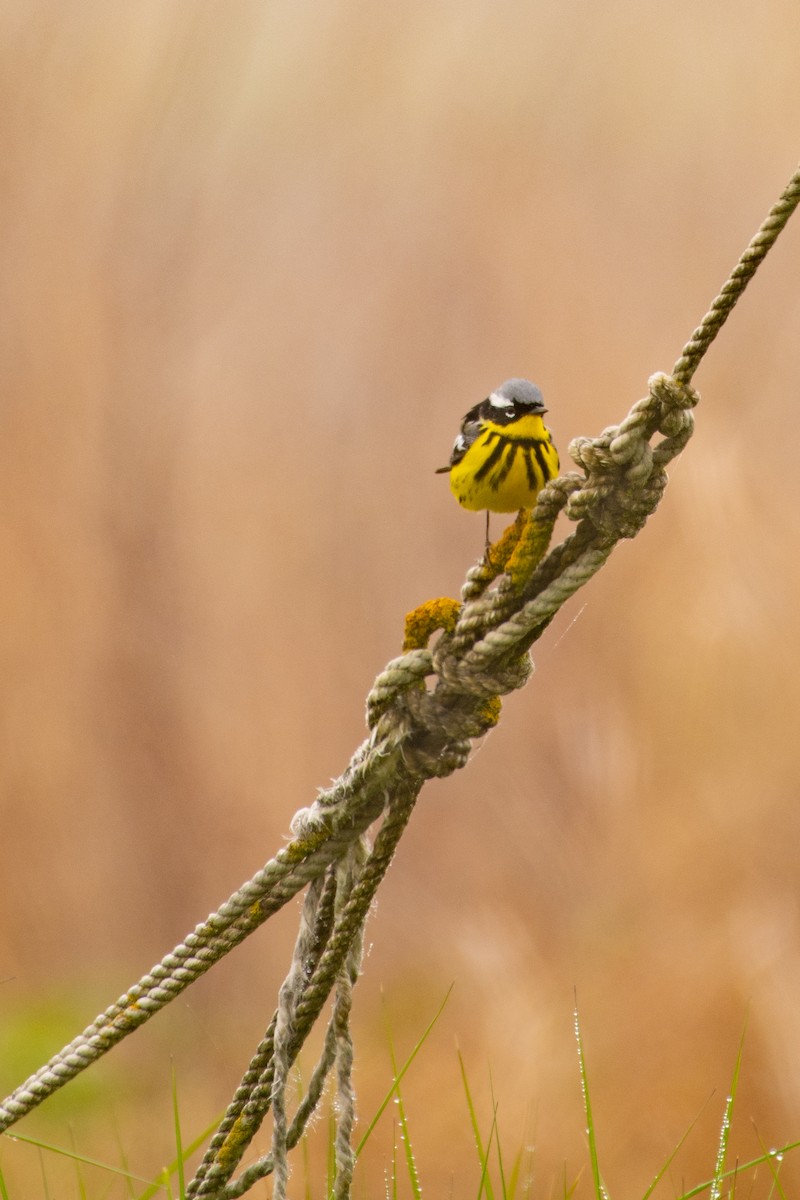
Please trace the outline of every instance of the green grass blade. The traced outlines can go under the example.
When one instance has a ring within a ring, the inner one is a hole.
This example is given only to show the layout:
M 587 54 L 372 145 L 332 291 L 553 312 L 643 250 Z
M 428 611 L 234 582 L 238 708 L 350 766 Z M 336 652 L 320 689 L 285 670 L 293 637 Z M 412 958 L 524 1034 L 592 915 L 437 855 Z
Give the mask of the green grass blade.
M 736 1177 L 756 1168 L 771 1159 L 781 1160 L 788 1153 L 800 1147 L 800 1140 L 790 1143 L 743 1163 L 737 1163 L 735 1168 L 723 1173 L 722 1182 L 731 1181 Z M 706 1180 L 680 1195 L 676 1200 L 693 1200 L 694 1197 L 710 1191 L 715 1180 Z
M 746 1027 L 746 1021 L 739 1044 L 729 1095 L 726 1101 L 721 1130 L 713 1180 L 708 1200 L 721 1200 L 723 1182 L 726 1176 L 725 1167 L 725 1162 L 730 1135 L 731 1124 L 738 1086 Z
M 422 1192 L 411 1140 L 410 1133 L 400 1082 L 402 1075 L 398 1070 L 394 1048 L 390 1030 L 387 1030 L 394 1081 L 394 1088 L 406 1164 L 411 1189 L 414 1200 L 421 1200 Z
M 574 1026 L 577 1043 L 580 1073 L 591 1165 L 596 1200 L 608 1200 L 608 1194 L 601 1179 L 596 1141 L 594 1121 L 592 1113 L 584 1050 L 579 1022 L 579 1015 L 576 1002 L 574 1013 Z
M 662 1166 L 657 1172 L 643 1196 L 642 1200 L 648 1200 L 659 1183 L 666 1173 L 683 1145 L 694 1128 L 697 1122 L 710 1101 L 711 1097 L 710 1095 L 707 1101 L 703 1105 L 689 1125 L 675 1147 L 669 1155 Z
M 115 1113 L 112 1110 L 112 1121 L 114 1132 L 114 1139 L 116 1143 L 122 1168 L 127 1175 L 126 1184 L 126 1192 L 129 1200 L 135 1200 L 134 1182 L 129 1170 L 129 1163 L 126 1150 L 122 1140 L 117 1122 Z
M 492 1122 L 490 1128 L 489 1137 L 487 1142 L 485 1159 L 482 1165 L 482 1171 L 477 1200 L 481 1200 L 485 1190 L 487 1200 L 493 1200 L 493 1190 L 489 1173 L 489 1162 L 492 1144 L 497 1144 L 497 1109 L 493 1107 Z
M 70 1140 L 72 1144 L 72 1149 L 75 1155 L 75 1160 L 74 1158 L 78 1190 L 79 1200 L 88 1200 L 86 1188 L 82 1170 L 83 1165 L 80 1161 L 76 1149 L 74 1131 L 70 1125 L 69 1130 Z
M 169 1178 L 178 1168 L 178 1160 L 174 1160 L 165 1167 L 158 1180 L 151 1182 L 128 1174 L 128 1178 L 132 1178 L 139 1182 L 147 1182 L 148 1186 L 145 1191 L 138 1196 L 136 1200 L 151 1200 L 161 1189 L 166 1187 L 164 1180 Z M 184 1159 L 190 1157 L 199 1147 L 203 1145 L 216 1130 L 225 1115 L 221 1112 L 202 1132 L 193 1139 L 185 1149 Z M 121 1174 L 128 1173 L 117 1171 Z
M 398 1072 L 394 1070 L 394 1079 L 392 1085 L 387 1092 L 357 1145 L 355 1153 L 357 1159 L 384 1112 L 395 1095 L 397 1086 L 405 1075 L 440 1018 L 448 1001 L 454 985 L 451 983 L 437 1011 L 425 1029 Z
M 495 1097 L 492 1075 L 490 1070 L 490 1092 L 492 1101 L 494 1134 L 498 1166 L 498 1171 L 500 1183 L 501 1193 L 503 1200 L 509 1200 L 509 1194 L 505 1172 L 498 1124 L 497 1119 L 498 1103 Z
M 36 1147 L 41 1151 L 45 1151 L 71 1159 L 75 1160 L 87 1166 L 91 1166 L 140 1183 L 149 1184 L 150 1180 L 132 1174 L 126 1170 L 65 1148 L 17 1133 L 4 1135 L 10 1141 L 20 1142 Z
M 527 1110 L 524 1123 L 522 1142 L 513 1162 L 509 1176 L 507 1190 L 503 1194 L 504 1200 L 514 1200 L 521 1185 L 523 1200 L 530 1195 L 533 1184 L 533 1170 L 534 1148 L 531 1144 L 530 1120 L 530 1111 Z
M 396 1132 L 397 1126 L 393 1123 L 392 1156 L 391 1196 L 388 1200 L 397 1200 L 398 1196 L 398 1153 Z
M 772 1176 L 773 1184 L 773 1192 L 777 1193 L 779 1200 L 788 1200 L 779 1177 L 779 1172 L 783 1159 L 783 1155 L 778 1151 L 770 1151 L 765 1144 L 758 1130 L 754 1123 L 754 1129 L 763 1153 L 765 1161 Z M 778 1166 L 774 1165 L 777 1161 Z
M 568 1185 L 567 1180 L 567 1171 L 566 1164 L 565 1162 L 564 1171 L 564 1187 L 563 1192 L 564 1200 L 571 1200 L 576 1191 L 582 1177 L 583 1171 L 582 1168 L 572 1185 Z
M 734 1099 L 733 1094 L 727 1097 L 721 1128 L 715 1168 L 709 1194 L 709 1200 L 721 1200 L 722 1188 L 726 1175 L 725 1168 L 725 1161 L 730 1131 Z
M 172 1093 L 173 1115 L 176 1150 L 176 1159 L 180 1200 L 185 1200 L 185 1183 L 184 1160 L 179 1108 L 176 1072 L 173 1063 L 172 1072 Z
M 50 1193 L 44 1163 L 44 1158 L 40 1149 L 39 1154 L 39 1164 L 42 1177 L 43 1193 L 45 1200 L 50 1200 Z
M 502 1175 L 502 1163 L 500 1168 L 501 1172 L 501 1178 L 503 1189 L 503 1200 L 513 1200 L 516 1195 L 523 1156 L 525 1151 L 524 1144 L 518 1151 L 514 1157 L 509 1174 L 507 1184 Z
M 478 1196 L 482 1196 L 484 1189 L 488 1200 L 494 1200 L 493 1191 L 488 1173 L 488 1146 L 485 1150 L 483 1143 L 476 1111 L 467 1076 L 464 1062 L 460 1050 L 457 1050 L 458 1061 L 476 1147 L 482 1171 Z M 490 1135 L 489 1144 L 490 1146 L 494 1128 L 494 1117 Z
M 518 1151 L 513 1160 L 510 1170 L 507 1185 L 502 1176 L 502 1163 L 501 1166 L 501 1177 L 503 1188 L 503 1200 L 513 1200 L 517 1193 L 522 1164 L 526 1148 L 524 1144 Z

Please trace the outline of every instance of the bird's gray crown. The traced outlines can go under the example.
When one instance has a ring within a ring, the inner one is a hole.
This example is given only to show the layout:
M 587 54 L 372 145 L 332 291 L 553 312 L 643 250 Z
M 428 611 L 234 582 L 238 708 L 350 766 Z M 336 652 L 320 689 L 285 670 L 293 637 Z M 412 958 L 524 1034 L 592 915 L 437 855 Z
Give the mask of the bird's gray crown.
M 490 395 L 489 400 L 493 407 L 502 408 L 509 407 L 514 404 L 529 407 L 544 409 L 544 403 L 542 395 L 538 387 L 530 381 L 519 378 L 514 378 L 504 382 Z

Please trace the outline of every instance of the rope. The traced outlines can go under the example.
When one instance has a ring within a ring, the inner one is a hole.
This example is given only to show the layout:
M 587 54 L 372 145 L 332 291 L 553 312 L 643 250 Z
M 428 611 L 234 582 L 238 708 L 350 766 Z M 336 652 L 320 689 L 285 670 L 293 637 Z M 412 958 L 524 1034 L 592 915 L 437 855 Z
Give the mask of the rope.
M 223 1120 L 211 1140 L 203 1160 L 190 1188 L 190 1194 L 194 1194 L 220 1154 L 221 1149 L 238 1123 L 240 1141 L 243 1136 L 241 1131 L 256 1130 L 268 1109 L 272 1090 L 272 1076 L 269 1069 L 273 1053 L 277 1016 L 276 1012 L 244 1075 Z M 316 970 L 321 952 L 330 935 L 333 922 L 333 904 L 335 896 L 335 876 L 329 872 L 317 904 L 313 929 L 306 942 L 303 941 L 307 923 L 307 912 L 317 893 L 317 884 L 312 884 L 304 907 L 298 939 L 302 954 L 307 949 L 309 974 Z M 305 1103 L 310 1102 L 313 1110 L 319 1098 L 333 1055 L 331 1047 L 329 1061 L 324 1051 L 320 1061 L 325 1064 L 321 1078 L 312 1075 Z M 301 1104 L 292 1127 L 287 1135 L 287 1146 L 290 1150 L 299 1139 L 309 1114 L 303 1120 Z M 233 1169 L 238 1159 L 231 1156 L 229 1160 Z M 326 1048 L 331 1040 L 329 1035 L 326 1039 Z
M 757 269 L 783 229 L 800 201 L 800 167 L 799 167 L 742 255 L 710 309 L 685 346 L 673 369 L 673 377 L 678 383 L 689 384 L 700 362 Z
M 358 840 L 339 868 L 333 868 L 318 900 L 309 888 L 290 970 L 281 988 L 278 1009 L 195 1176 L 187 1188 L 187 1197 L 235 1197 L 243 1194 L 259 1179 L 274 1172 L 274 1196 L 284 1195 L 288 1178 L 287 1152 L 296 1145 L 320 1098 L 328 1070 L 336 1064 L 339 1096 L 336 1142 L 337 1179 L 350 1181 L 353 1163 L 350 1137 L 354 1121 L 354 1099 L 350 1078 L 353 1057 L 348 1025 L 353 989 L 360 965 L 363 929 L 374 895 L 389 866 L 417 799 L 418 786 L 387 800 L 386 815 L 371 851 L 366 856 L 364 840 Z M 313 1072 L 308 1094 L 289 1125 L 285 1112 L 289 1071 L 335 984 L 338 990 L 320 1061 Z M 270 1153 L 246 1169 L 235 1183 L 227 1183 L 271 1106 L 273 1110 L 273 1142 Z
M 319 830 L 310 830 L 286 846 L 258 873 L 192 933 L 96 1019 L 85 1030 L 12 1093 L 0 1106 L 0 1132 L 5 1130 L 99 1058 L 178 995 L 343 854 L 380 812 L 374 801 L 358 807 L 352 803 L 333 818 L 327 839 Z
M 501 696 L 524 685 L 533 669 L 527 653 L 562 604 L 600 569 L 620 539 L 635 536 L 658 505 L 667 481 L 665 468 L 691 438 L 697 394 L 688 386 L 706 351 L 800 200 L 800 168 L 743 255 L 674 367 L 672 376 L 653 375 L 647 393 L 622 422 L 593 439 L 575 438 L 568 450 L 581 471 L 554 480 L 542 490 L 529 520 L 518 522 L 498 570 L 489 557 L 468 573 L 461 604 L 432 602 L 434 610 L 447 616 L 434 647 L 416 646 L 388 664 L 378 677 L 367 701 L 368 739 L 358 748 L 344 774 L 292 820 L 293 839 L 230 899 L 0 1105 L 1 1133 L 159 1011 L 301 890 L 308 888 L 291 967 L 280 992 L 278 1008 L 186 1193 L 190 1198 L 239 1197 L 258 1179 L 273 1172 L 275 1197 L 286 1196 L 289 1156 L 320 1099 L 327 1075 L 335 1066 L 338 1094 L 335 1197 L 344 1200 L 350 1193 L 354 1104 L 351 1078 L 353 1051 L 349 1025 L 353 986 L 358 975 L 366 916 L 424 782 L 464 767 L 474 742 L 498 721 Z M 286 1099 L 290 1070 L 307 1035 L 334 989 L 333 1012 L 307 1095 L 289 1122 Z M 271 1152 L 232 1181 L 233 1173 L 269 1108 L 274 1109 Z M 575 531 L 546 554 L 554 522 L 563 510 Z M 382 816 L 372 851 L 367 851 L 366 830 Z

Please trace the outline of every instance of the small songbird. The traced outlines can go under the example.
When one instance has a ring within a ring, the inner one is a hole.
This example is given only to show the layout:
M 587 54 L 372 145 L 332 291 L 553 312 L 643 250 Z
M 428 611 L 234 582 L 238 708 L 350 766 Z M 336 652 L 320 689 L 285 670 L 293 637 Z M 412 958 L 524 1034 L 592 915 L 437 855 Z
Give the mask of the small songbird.
M 451 490 L 460 504 L 471 511 L 487 510 L 487 543 L 489 512 L 508 513 L 533 507 L 538 493 L 546 482 L 559 474 L 559 458 L 549 430 L 541 419 L 546 410 L 541 393 L 536 385 L 524 379 L 509 379 L 466 414 L 453 447 L 449 465 L 438 469 L 437 473 L 449 472 Z

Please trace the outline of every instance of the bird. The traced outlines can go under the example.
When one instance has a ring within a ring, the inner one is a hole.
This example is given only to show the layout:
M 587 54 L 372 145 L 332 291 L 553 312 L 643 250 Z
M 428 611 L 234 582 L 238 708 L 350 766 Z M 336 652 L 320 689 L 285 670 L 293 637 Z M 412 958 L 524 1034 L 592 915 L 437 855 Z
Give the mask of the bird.
M 542 418 L 547 411 L 539 388 L 527 379 L 513 378 L 503 383 L 485 399 L 471 408 L 464 417 L 447 466 L 437 469 L 436 473 L 449 473 L 451 490 L 461 506 L 472 511 L 487 510 L 487 545 L 490 512 L 507 513 L 534 507 L 539 490 L 559 472 L 559 457 L 549 429 L 544 424 Z

